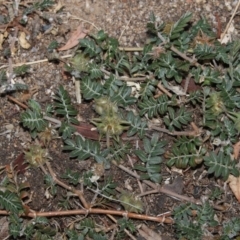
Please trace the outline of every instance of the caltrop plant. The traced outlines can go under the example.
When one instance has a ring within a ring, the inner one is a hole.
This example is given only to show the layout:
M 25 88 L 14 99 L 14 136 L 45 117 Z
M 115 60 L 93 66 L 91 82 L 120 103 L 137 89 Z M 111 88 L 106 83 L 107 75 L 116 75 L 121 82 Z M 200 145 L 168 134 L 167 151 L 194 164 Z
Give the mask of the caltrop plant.
M 195 23 L 191 23 L 191 13 L 185 13 L 176 23 L 170 24 L 158 21 L 152 13 L 147 28 L 150 38 L 143 48 L 129 53 L 127 48 L 121 49 L 117 40 L 108 36 L 103 30 L 90 34 L 85 38 L 80 40 L 75 54 L 64 69 L 79 82 L 83 102 L 92 103 L 94 117 L 86 120 L 93 124 L 87 135 L 79 130 L 77 117 L 78 113 L 70 95 L 64 87 L 60 85 L 53 98 L 53 103 L 43 108 L 36 100 L 29 100 L 27 109 L 20 116 L 22 126 L 29 131 L 35 143 L 25 150 L 25 159 L 31 166 L 40 168 L 45 173 L 46 196 L 51 197 L 57 195 L 57 184 L 66 189 L 66 194 L 58 205 L 69 210 L 78 205 L 87 217 L 73 223 L 74 228 L 69 228 L 65 234 L 68 239 L 108 239 L 102 230 L 98 231 L 95 223 L 89 213 L 104 213 L 104 210 L 96 207 L 119 203 L 126 212 L 131 212 L 134 217 L 144 213 L 144 203 L 135 191 L 129 192 L 118 188 L 113 179 L 105 177 L 105 172 L 114 165 L 129 172 L 124 165 L 128 159 L 131 163 L 133 176 L 151 186 L 162 183 L 164 168 L 169 170 L 173 167 L 185 170 L 190 168 L 201 171 L 206 170 L 212 179 L 227 180 L 230 174 L 239 177 L 239 167 L 232 157 L 234 146 L 239 136 L 240 124 L 239 110 L 240 106 L 239 88 L 240 84 L 240 72 L 239 63 L 240 41 L 236 40 L 222 45 L 204 18 Z M 8 176 L 5 184 L 6 191 L 0 191 L 0 206 L 10 213 L 11 234 L 14 238 L 25 236 L 28 240 L 35 236 L 39 239 L 50 239 L 58 231 L 51 231 L 51 223 L 45 218 L 38 217 L 26 224 L 22 217 L 29 210 L 20 194 L 28 187 L 8 188 L 10 182 L 17 187 L 17 182 Z M 173 210 L 173 218 L 176 236 L 180 239 L 201 239 L 215 233 L 212 229 L 218 225 L 211 201 L 196 202 L 190 201 L 177 207 Z M 64 183 L 54 175 L 50 163 L 51 159 L 47 147 L 56 135 L 62 139 L 63 151 L 68 153 L 71 160 L 82 161 L 91 160 L 93 168 L 80 173 L 72 169 L 67 169 L 61 177 Z M 238 226 L 239 218 L 234 218 L 221 225 L 219 239 L 231 239 L 239 234 Z M 118 222 L 119 239 L 125 235 L 123 229 L 128 228 L 133 234 L 136 230 L 131 221 L 123 219 Z M 44 7 L 48 0 L 27 10 L 26 14 Z M 86 201 L 83 191 L 93 195 L 91 203 Z M 97 135 L 94 139 L 90 133 L 93 129 Z M 16 170 L 12 165 L 11 170 Z M 135 165 L 131 159 L 135 159 Z M 156 187 L 157 191 L 163 191 Z M 76 197 L 80 203 L 76 203 Z

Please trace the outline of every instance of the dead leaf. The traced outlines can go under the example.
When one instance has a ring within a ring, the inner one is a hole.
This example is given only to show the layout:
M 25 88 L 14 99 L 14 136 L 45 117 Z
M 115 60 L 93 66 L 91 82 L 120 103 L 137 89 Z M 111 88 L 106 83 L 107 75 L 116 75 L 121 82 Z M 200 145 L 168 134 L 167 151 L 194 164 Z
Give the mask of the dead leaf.
M 62 47 L 57 50 L 60 51 L 61 51 L 70 49 L 77 45 L 79 43 L 79 39 L 82 39 L 87 35 L 88 31 L 83 28 L 81 24 L 71 35 L 69 39 L 66 44 Z
M 144 224 L 141 227 L 141 229 L 138 229 L 139 233 L 144 239 L 149 240 L 162 240 L 162 236 L 161 238 L 160 234 L 157 233 L 149 228 Z
M 240 177 L 236 177 L 232 175 L 229 175 L 229 177 L 227 181 L 228 182 L 231 189 L 238 201 L 240 202 Z
M 236 29 L 233 23 L 234 22 L 232 22 L 229 27 L 225 35 L 224 34 L 224 33 L 221 34 L 221 38 L 219 40 L 221 44 L 227 44 L 227 43 L 232 41 L 233 36 L 236 32 Z
M 163 187 L 164 189 L 174 192 L 178 194 L 182 194 L 184 185 L 183 178 L 181 176 L 177 176 L 174 180 L 172 184 L 165 184 Z
M 28 165 L 28 164 L 23 161 L 25 160 L 24 157 L 25 156 L 23 152 L 21 153 L 20 153 L 14 161 L 13 164 L 13 166 L 16 172 L 23 174 L 26 172 Z
M 181 86 L 175 86 L 168 84 L 168 86 L 164 86 L 169 90 L 170 90 L 179 96 L 185 96 L 186 94 L 182 88 Z
M 4 35 L 2 34 L 0 34 L 0 50 L 4 49 L 3 48 L 2 45 L 4 41 Z
M 24 32 L 20 32 L 19 37 L 19 42 L 21 47 L 25 49 L 29 49 L 31 47 L 30 43 L 26 40 L 26 33 Z
M 8 239 L 9 231 L 9 222 L 7 218 L 8 217 L 1 217 L 0 222 L 0 239 Z
M 86 138 L 94 140 L 99 140 L 100 137 L 98 132 L 97 131 L 93 131 L 92 128 L 96 127 L 95 126 L 85 123 L 81 123 L 78 125 L 73 125 L 76 129 L 76 131 Z M 102 140 L 104 140 L 103 138 Z
M 240 142 L 237 142 L 234 146 L 234 150 L 233 151 L 234 155 L 234 159 L 237 159 L 239 157 L 240 149 Z
M 56 13 L 61 10 L 64 6 L 65 5 L 61 2 L 63 1 L 58 1 L 58 3 L 54 5 L 54 9 L 53 12 Z
M 194 91 L 201 90 L 202 88 L 200 85 L 196 84 L 193 78 L 190 78 L 189 85 L 188 83 L 187 93 L 196 92 Z M 181 81 L 181 86 L 184 87 L 185 85 L 186 79 L 183 79 L 182 83 Z

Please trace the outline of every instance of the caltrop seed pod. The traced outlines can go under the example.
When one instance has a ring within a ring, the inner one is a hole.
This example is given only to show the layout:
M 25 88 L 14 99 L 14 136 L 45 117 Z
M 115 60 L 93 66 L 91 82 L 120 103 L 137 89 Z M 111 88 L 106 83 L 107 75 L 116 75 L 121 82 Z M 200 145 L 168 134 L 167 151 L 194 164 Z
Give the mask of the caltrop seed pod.
M 38 166 L 42 165 L 50 158 L 48 153 L 47 149 L 40 148 L 42 147 L 37 145 L 31 145 L 28 152 L 27 150 L 25 153 L 25 160 L 31 164 L 31 165 L 35 167 L 40 167 Z
M 100 115 L 113 115 L 117 113 L 118 112 L 118 108 L 116 104 L 111 101 L 108 97 L 104 96 L 98 99 L 95 99 L 95 101 L 94 108 L 96 112 Z
M 119 199 L 121 202 L 121 203 L 126 211 L 131 212 L 139 213 L 143 212 L 143 202 L 138 198 L 131 193 L 123 192 L 120 197 Z

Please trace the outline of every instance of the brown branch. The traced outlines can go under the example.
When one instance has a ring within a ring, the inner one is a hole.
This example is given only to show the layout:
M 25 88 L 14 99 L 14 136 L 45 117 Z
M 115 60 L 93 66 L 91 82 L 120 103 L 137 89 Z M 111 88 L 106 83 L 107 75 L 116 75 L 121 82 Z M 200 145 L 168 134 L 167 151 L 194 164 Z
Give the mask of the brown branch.
M 15 98 L 10 96 L 7 96 L 9 100 L 15 103 L 21 107 L 26 110 L 27 108 L 28 110 L 28 106 L 22 103 Z
M 193 198 L 178 194 L 167 189 L 164 189 L 164 187 L 160 187 L 152 182 L 147 180 L 143 180 L 143 182 L 154 189 L 154 192 L 151 193 L 161 193 L 160 192 L 183 201 L 191 202 L 197 204 L 201 204 L 201 202 L 200 201 Z M 122 165 L 118 165 L 115 161 L 112 161 L 112 163 L 132 176 L 138 179 L 140 179 L 140 176 Z M 155 191 L 156 189 L 156 192 Z
M 165 133 L 172 136 L 198 136 L 200 133 L 200 131 L 194 123 L 192 121 L 191 126 L 192 126 L 194 130 L 190 131 L 172 131 L 172 132 L 164 128 L 158 127 L 154 125 L 150 124 L 148 126 L 150 129 L 157 130 L 157 131 Z
M 230 19 L 222 35 L 221 36 L 220 42 L 222 43 L 223 40 L 232 22 L 234 17 L 235 17 L 235 16 L 240 5 L 240 1 L 239 0 L 236 6 Z
M 186 79 L 184 86 L 184 91 L 186 94 L 189 86 L 189 84 L 190 80 L 192 76 L 191 73 L 189 73 Z
M 172 46 L 171 45 L 170 49 L 177 54 L 182 58 L 187 61 L 191 64 L 198 67 L 199 66 L 203 68 L 203 66 L 198 63 L 197 60 L 198 59 L 188 57 L 186 54 L 178 50 L 176 47 Z M 163 36 L 162 36 L 160 32 L 157 33 L 157 34 L 160 39 L 162 40 L 163 44 L 166 44 L 167 42 Z M 157 25 L 156 28 L 157 30 Z
M 50 163 L 48 162 L 46 162 L 47 167 L 55 183 L 56 183 L 60 186 L 72 192 L 78 196 L 81 201 L 83 205 L 86 209 L 91 208 L 89 207 L 92 205 L 88 204 L 83 195 L 83 192 L 75 189 L 75 188 L 72 187 L 64 183 L 57 178 L 56 175 L 52 169 Z
M 77 215 L 99 214 L 103 214 L 106 215 L 108 214 L 120 216 L 128 218 L 145 220 L 157 222 L 162 223 L 166 223 L 171 224 L 173 223 L 173 219 L 169 218 L 153 216 L 146 215 L 134 213 L 126 212 L 127 211 L 110 210 L 94 208 L 90 208 L 88 209 L 83 209 L 73 210 L 61 211 L 41 212 L 31 212 L 26 215 L 24 214 L 20 215 L 23 217 L 28 217 L 35 218 L 39 216 L 44 217 L 64 216 Z M 9 215 L 9 212 L 4 210 L 0 210 L 0 215 Z
M 161 83 L 160 81 L 157 86 L 159 89 L 169 97 L 170 97 L 171 99 L 172 95 Z

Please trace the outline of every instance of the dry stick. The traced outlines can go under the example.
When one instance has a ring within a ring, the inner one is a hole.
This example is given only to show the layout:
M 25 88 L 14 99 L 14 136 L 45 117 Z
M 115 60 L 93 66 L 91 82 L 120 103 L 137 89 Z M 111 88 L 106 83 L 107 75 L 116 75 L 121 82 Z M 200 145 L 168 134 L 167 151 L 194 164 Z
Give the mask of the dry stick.
M 131 16 L 128 22 L 121 33 L 118 39 L 119 42 L 121 38 L 127 27 L 130 23 L 132 19 L 133 15 L 132 13 Z
M 142 47 L 120 47 L 118 48 L 120 51 L 133 52 L 139 52 L 143 51 L 144 48 Z
M 200 66 L 203 67 L 198 63 L 197 62 L 197 61 L 194 57 L 193 59 L 188 57 L 188 56 L 177 49 L 176 47 L 172 46 L 171 45 L 170 49 L 181 57 L 185 60 L 186 60 L 191 63 L 191 64 L 196 66 Z
M 141 193 L 145 192 L 143 191 L 143 187 L 139 179 L 137 179 L 137 180 L 139 187 Z M 128 154 L 127 156 L 132 168 L 134 168 L 132 160 L 130 156 Z M 134 170 L 134 173 L 137 174 L 136 170 Z
M 157 131 L 165 133 L 172 136 L 198 136 L 200 132 L 197 127 L 194 123 L 191 123 L 191 124 L 194 129 L 193 131 L 176 131 L 170 132 L 169 130 L 159 127 L 155 126 L 151 124 L 148 124 L 149 129 L 157 130 Z M 195 128 L 193 127 L 194 125 L 195 127 Z
M 71 191 L 77 195 L 81 201 L 84 207 L 87 209 L 90 207 L 90 204 L 88 204 L 83 196 L 83 193 L 81 191 L 77 190 L 74 188 L 70 186 L 69 186 L 61 181 L 56 177 L 56 175 L 52 169 L 50 163 L 48 162 L 46 162 L 47 167 L 54 181 L 55 182 L 60 186 L 70 191 Z
M 97 214 L 105 214 L 105 215 L 109 214 L 121 216 L 129 218 L 130 218 L 153 221 L 163 223 L 167 223 L 172 224 L 173 220 L 169 218 L 166 218 L 151 216 L 139 214 L 124 212 L 126 211 L 108 210 L 95 208 L 94 208 L 87 209 L 75 210 L 61 211 L 41 212 L 31 212 L 26 215 L 22 214 L 21 216 L 24 217 L 28 217 L 35 218 L 38 216 L 46 217 L 63 216 L 80 215 Z M 9 212 L 5 210 L 0 210 L 0 215 L 9 215 Z
M 173 219 L 169 218 L 152 216 L 134 213 L 130 213 L 125 211 L 111 210 L 94 208 L 90 208 L 88 209 L 68 210 L 64 211 L 60 211 L 42 212 L 37 212 L 31 213 L 31 212 L 26 215 L 23 214 L 22 216 L 25 216 L 34 218 L 38 216 L 50 217 L 59 216 L 81 215 L 96 214 L 102 214 L 106 215 L 108 214 L 120 216 L 124 217 L 129 218 L 144 220 L 157 222 L 162 223 L 166 223 L 171 224 L 174 222 Z M 4 210 L 0 210 L 0 215 L 9 215 L 9 212 Z
M 187 61 L 191 63 L 193 65 L 202 67 L 197 61 L 194 57 L 193 59 L 191 58 L 190 58 L 185 54 L 177 49 L 176 47 L 172 46 L 171 45 L 170 49 L 177 54 L 182 58 Z M 165 39 L 161 34 L 159 31 L 157 34 L 160 39 L 162 40 L 163 44 L 166 44 L 167 43 Z M 155 25 L 157 24 L 156 22 Z M 156 27 L 157 29 L 157 26 Z
M 169 97 L 170 97 L 171 99 L 172 95 L 161 83 L 160 81 L 157 86 L 157 87 Z
M 79 20 L 87 23 L 91 25 L 99 31 L 100 30 L 96 25 L 89 21 L 84 19 L 70 14 L 71 19 L 75 20 Z
M 145 193 L 151 194 L 158 193 L 163 193 L 167 195 L 176 199 L 184 201 L 193 203 L 197 205 L 202 205 L 202 202 L 199 200 L 195 199 L 192 197 L 190 197 L 178 194 L 172 191 L 153 183 L 153 182 L 147 180 L 143 180 L 144 184 L 145 183 L 154 189 Z M 140 175 L 136 174 L 129 169 L 125 167 L 122 165 L 118 165 L 116 161 L 112 161 L 112 163 L 121 169 L 126 172 L 130 175 L 138 179 L 140 179 Z M 217 205 L 213 205 L 213 208 L 220 211 L 225 211 L 225 208 L 221 206 Z M 141 194 L 137 196 L 144 196 Z M 143 194 L 146 195 L 148 194 Z M 168 214 L 167 215 L 168 217 Z
M 124 232 L 133 240 L 138 240 L 126 229 L 124 229 Z M 111 215 L 107 214 L 108 217 L 115 223 L 117 223 L 117 220 Z
M 7 96 L 9 100 L 10 100 L 20 106 L 24 109 L 26 109 L 24 110 L 28 109 L 28 106 L 22 103 L 15 98 L 11 97 L 12 96 Z
M 56 124 L 56 125 L 51 128 L 55 129 L 61 127 L 62 124 L 60 120 L 47 116 L 43 116 L 44 119 L 50 122 L 52 122 Z
M 147 77 L 130 77 L 122 76 L 117 79 L 119 79 L 125 81 L 145 81 Z
M 47 62 L 50 60 L 46 58 L 47 59 L 43 59 L 35 61 L 23 63 L 14 64 L 11 66 L 15 67 L 18 67 L 24 65 L 32 65 L 40 63 Z M 68 54 L 68 55 L 61 56 L 60 59 L 62 59 L 69 58 L 73 56 L 72 54 Z M 2 65 L 0 68 L 1 69 L 7 68 L 9 66 L 7 65 Z
M 160 187 L 152 182 L 147 180 L 143 180 L 144 184 L 145 182 L 146 184 L 159 192 L 164 193 L 172 197 L 174 197 L 181 200 L 194 203 L 196 204 L 200 204 L 202 203 L 198 200 L 194 200 L 196 199 L 192 198 L 182 195 L 176 193 L 162 187 Z M 138 179 L 140 179 L 140 176 L 122 165 L 119 165 L 114 161 L 111 162 L 118 167 L 132 176 Z M 158 192 L 153 192 L 156 193 Z
M 81 92 L 81 90 L 80 81 L 75 79 L 74 75 L 72 78 L 75 85 L 75 90 L 77 103 L 80 104 L 82 103 Z
M 193 74 L 189 73 L 185 81 L 184 88 L 184 93 L 187 93 L 188 88 L 190 80 L 192 76 L 192 75 Z
M 59 128 L 61 125 L 61 121 L 57 119 L 47 116 L 43 116 L 44 119 L 48 121 L 52 122 L 56 124 L 53 128 Z M 12 96 L 7 96 L 9 100 L 10 100 L 15 103 L 21 107 L 26 110 L 27 108 L 28 110 L 28 106 L 22 103 L 15 98 L 11 97 Z
M 223 33 L 221 37 L 221 44 L 223 40 L 223 39 L 227 32 L 233 20 L 233 19 L 235 16 L 240 4 L 240 0 L 239 0 L 237 4 L 231 17 Z
M 116 77 L 120 80 L 127 81 L 145 81 L 147 77 L 148 76 L 142 77 L 132 77 L 122 76 L 120 77 Z M 109 76 L 113 73 L 111 73 L 103 68 L 100 68 L 101 71 L 107 75 Z

